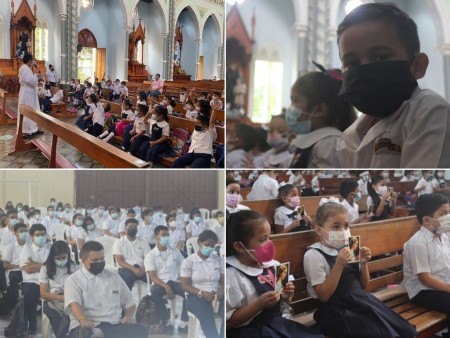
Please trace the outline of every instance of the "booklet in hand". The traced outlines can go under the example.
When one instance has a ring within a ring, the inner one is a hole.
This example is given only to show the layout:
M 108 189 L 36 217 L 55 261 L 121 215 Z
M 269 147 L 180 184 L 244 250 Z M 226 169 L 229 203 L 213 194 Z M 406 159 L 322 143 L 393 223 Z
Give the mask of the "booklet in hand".
M 349 250 L 350 248 L 351 257 L 349 263 L 353 263 L 361 261 L 360 260 L 360 236 L 351 236 L 353 237 L 349 237 Z
M 279 265 L 275 267 L 275 291 L 279 293 L 283 292 L 284 288 L 288 282 L 289 275 L 290 269 L 290 264 L 291 263 L 287 262 L 286 263 L 282 263 Z

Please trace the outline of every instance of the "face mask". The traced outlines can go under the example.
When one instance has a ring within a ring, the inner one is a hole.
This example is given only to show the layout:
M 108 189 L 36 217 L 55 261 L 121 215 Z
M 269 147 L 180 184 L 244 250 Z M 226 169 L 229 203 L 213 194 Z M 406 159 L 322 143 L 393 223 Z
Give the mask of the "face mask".
M 224 216 L 221 216 L 217 217 L 218 222 L 222 225 L 224 224 Z
M 354 195 L 354 202 L 357 203 L 361 200 L 362 196 L 361 193 L 357 193 L 359 194 Z
M 410 70 L 410 63 L 407 61 L 382 61 L 353 67 L 343 74 L 343 84 L 339 94 L 340 98 L 350 103 L 363 113 L 371 116 L 384 118 L 390 115 L 400 108 L 403 102 L 409 100 L 413 92 L 418 85 Z
M 439 178 L 443 178 L 444 177 L 444 173 L 440 173 L 442 172 L 438 173 L 437 175 Z M 19 209 L 18 208 L 18 210 L 19 210 Z
M 214 249 L 213 247 L 202 246 L 201 251 L 202 255 L 208 257 L 213 253 Z
M 127 231 L 127 235 L 132 238 L 136 237 L 137 233 L 137 229 L 128 229 Z
M 70 208 L 65 208 L 65 212 L 68 213 L 70 212 Z
M 266 263 L 271 261 L 274 259 L 276 251 L 275 247 L 272 241 L 270 239 L 266 244 L 258 248 L 253 250 L 248 250 L 241 242 L 240 244 L 244 247 L 248 254 L 250 254 L 257 262 L 262 263 Z M 249 252 L 252 251 L 253 253 Z
M 95 225 L 91 223 L 92 224 L 89 224 L 86 226 L 87 230 L 92 231 L 95 229 Z
M 62 268 L 66 266 L 68 262 L 68 259 L 67 258 L 63 260 L 57 260 L 55 259 L 54 261 L 56 266 Z
M 177 209 L 177 214 L 182 214 L 183 213 L 183 209 L 181 208 L 179 209 Z
M 88 209 L 87 212 L 87 214 L 91 215 L 92 214 L 92 210 L 90 209 Z
M 79 227 L 82 226 L 83 222 L 83 220 L 78 219 L 75 221 L 75 225 Z
M 279 133 L 273 133 L 273 134 L 272 138 L 269 134 L 266 141 L 269 145 L 276 150 L 279 150 L 284 148 L 288 146 L 290 144 L 289 143 L 288 139 Z
M 348 245 L 349 237 L 351 237 L 351 233 L 350 230 L 338 231 L 326 231 L 326 230 L 322 228 L 322 230 L 328 233 L 328 240 L 325 240 L 326 243 L 332 247 L 338 250 L 347 245 Z
M 194 220 L 196 223 L 200 223 L 202 221 L 202 217 L 198 216 L 196 216 L 195 218 L 194 216 Z
M 385 194 L 387 191 L 387 186 L 381 186 L 379 187 L 378 188 L 377 193 L 381 196 Z
M 99 217 L 100 216 L 103 216 L 104 212 L 103 208 L 102 210 L 101 208 L 98 212 Z
M 101 262 L 92 263 L 88 263 L 90 264 L 90 268 L 87 270 L 91 273 L 95 275 L 97 275 L 101 273 L 104 270 L 105 266 L 105 261 L 101 261 Z
M 298 196 L 294 196 L 290 198 L 290 202 L 288 202 L 289 207 L 294 208 L 295 208 L 300 205 L 300 197 Z
M 176 221 L 170 221 L 169 223 L 169 227 L 173 227 L 172 228 L 176 227 Z
M 226 202 L 227 206 L 231 207 L 232 208 L 236 208 L 238 204 L 242 201 L 242 196 L 239 194 L 233 194 L 227 193 L 226 198 Z
M 19 233 L 19 239 L 22 241 L 26 242 L 28 238 L 28 233 L 26 232 L 21 232 L 23 233 Z
M 161 217 L 163 213 L 162 211 L 157 211 L 156 214 L 158 217 Z
M 44 246 L 47 241 L 47 238 L 44 236 L 39 236 L 34 238 L 34 242 L 37 246 L 42 247 Z
M 10 222 L 11 226 L 14 226 L 20 222 L 16 219 L 11 219 Z
M 309 133 L 311 130 L 311 122 L 310 118 L 311 118 L 313 114 L 308 113 L 298 108 L 291 106 L 286 111 L 286 122 L 288 126 L 289 129 L 294 133 L 298 135 L 305 134 Z M 302 121 L 298 121 L 298 120 L 302 114 L 311 116 L 308 120 Z
M 17 210 L 19 212 L 21 212 L 23 209 L 20 207 L 18 207 Z
M 112 215 L 111 213 L 111 218 L 114 220 L 118 218 L 118 214 L 117 213 L 113 213 Z
M 41 215 L 40 214 L 36 214 L 35 216 L 34 214 L 34 218 L 37 220 L 40 220 L 41 219 Z
M 55 212 L 53 211 L 48 211 L 48 215 L 51 217 L 53 217 L 55 214 Z
M 203 127 L 198 125 L 195 125 L 195 131 L 200 132 L 202 132 L 203 131 Z
M 50 205 L 54 207 L 56 206 L 56 202 L 51 202 Z
M 169 237 L 167 236 L 165 237 L 160 237 L 160 242 L 159 240 L 160 245 L 165 246 L 165 247 L 168 246 L 169 242 Z
M 449 214 L 438 218 L 440 225 L 440 226 L 436 228 L 435 227 L 437 235 L 438 234 L 449 233 L 450 231 L 450 214 Z

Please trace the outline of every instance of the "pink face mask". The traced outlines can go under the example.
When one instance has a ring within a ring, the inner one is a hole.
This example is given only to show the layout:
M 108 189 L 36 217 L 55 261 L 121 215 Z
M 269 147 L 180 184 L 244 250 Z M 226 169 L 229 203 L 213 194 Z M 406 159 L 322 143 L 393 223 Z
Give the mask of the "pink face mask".
M 227 193 L 226 198 L 226 202 L 227 206 L 231 207 L 232 208 L 236 208 L 238 204 L 242 201 L 242 196 L 239 194 L 233 194 Z
M 290 198 L 290 202 L 288 203 L 289 207 L 294 208 L 298 207 L 300 204 L 300 197 L 298 196 L 294 196 Z
M 266 263 L 271 261 L 274 259 L 276 252 L 275 246 L 271 240 L 269 240 L 266 244 L 256 249 L 250 250 L 248 250 L 241 242 L 241 244 L 245 249 L 257 262 L 262 263 Z

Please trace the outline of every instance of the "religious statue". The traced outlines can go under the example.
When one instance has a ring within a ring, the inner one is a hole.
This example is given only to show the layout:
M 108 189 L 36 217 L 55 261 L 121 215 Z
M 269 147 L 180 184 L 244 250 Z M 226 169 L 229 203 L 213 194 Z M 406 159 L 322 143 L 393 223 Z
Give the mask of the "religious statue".
M 19 37 L 19 42 L 17 45 L 16 57 L 20 59 L 22 59 L 24 55 L 28 53 L 28 46 L 29 36 L 27 32 L 26 31 L 22 31 Z

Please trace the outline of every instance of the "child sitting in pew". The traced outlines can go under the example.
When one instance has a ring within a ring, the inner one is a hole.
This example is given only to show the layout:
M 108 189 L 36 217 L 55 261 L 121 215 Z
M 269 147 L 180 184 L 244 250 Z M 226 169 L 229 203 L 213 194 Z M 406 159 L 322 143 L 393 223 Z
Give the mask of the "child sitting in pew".
M 262 215 L 250 210 L 245 210 L 231 214 L 228 219 L 226 229 L 226 261 L 227 265 L 226 282 L 226 300 L 227 338 L 265 337 L 278 338 L 300 337 L 305 338 L 323 338 L 322 334 L 295 321 L 287 319 L 282 316 L 281 307 L 282 302 L 291 303 L 295 288 L 293 282 L 288 282 L 281 292 L 275 292 L 275 266 L 280 265 L 275 259 L 275 248 L 273 243 L 269 238 L 271 230 L 268 222 Z
M 190 120 L 194 120 L 197 118 L 198 112 L 198 111 L 194 109 L 194 105 L 193 105 L 192 101 L 188 100 L 183 107 L 185 111 L 185 117 Z
M 97 97 L 95 93 L 91 93 L 88 98 L 87 102 L 89 107 L 89 111 L 88 115 L 84 116 L 83 119 L 85 121 L 92 120 L 92 127 L 88 128 L 88 133 L 96 137 L 97 137 L 103 132 L 104 124 L 104 113 L 103 104 L 99 103 Z
M 278 197 L 284 204 L 276 209 L 275 210 L 274 218 L 275 226 L 275 233 L 285 233 L 309 230 L 312 219 L 307 215 L 305 210 L 300 207 L 300 197 L 298 188 L 290 184 L 285 184 L 278 189 Z
M 450 241 L 448 235 L 450 231 L 450 210 L 449 201 L 447 197 L 439 193 L 429 193 L 419 197 L 415 205 L 416 215 L 421 227 L 404 245 L 404 278 L 403 285 L 407 291 L 411 302 L 426 308 L 447 313 L 447 328 L 450 329 L 450 263 L 448 259 L 450 256 Z M 450 337 L 449 332 L 445 332 L 441 337 Z
M 121 120 L 116 123 L 115 128 L 114 134 L 120 136 L 124 135 L 124 129 L 129 125 L 134 123 L 136 116 L 134 112 L 132 110 L 132 100 L 128 98 L 124 100 L 122 105 Z
M 232 178 L 226 178 L 226 209 L 227 215 L 242 210 L 249 210 L 250 208 L 244 205 L 240 204 L 243 199 L 240 193 L 240 186 L 239 182 Z
M 131 129 L 129 125 L 125 130 L 121 149 L 122 148 L 125 151 L 130 151 L 133 155 L 137 154 L 138 150 L 142 144 L 149 139 L 149 134 L 148 125 L 145 120 L 149 111 L 149 107 L 146 105 L 138 104 L 136 108 L 137 116 Z
M 367 204 L 368 210 L 372 210 L 371 216 L 372 216 L 370 221 L 376 221 L 388 219 L 390 217 L 395 217 L 396 212 L 397 196 L 396 192 L 389 192 L 385 180 L 384 176 L 374 176 L 371 182 L 369 182 L 367 186 L 369 195 L 367 199 Z
M 111 107 L 109 103 L 110 102 L 101 103 L 103 104 L 103 106 L 105 114 L 105 123 L 103 129 L 103 133 L 98 136 L 98 138 L 104 140 L 105 142 L 109 142 L 115 135 L 114 130 L 115 132 L 115 127 L 118 120 L 117 119 L 115 115 L 110 112 L 111 111 Z
M 367 221 L 369 221 L 370 217 L 367 214 L 359 215 L 359 206 L 357 203 L 361 200 L 362 196 L 359 189 L 359 185 L 357 181 L 343 181 L 340 186 L 339 192 L 343 199 L 342 204 L 347 210 L 349 215 L 349 220 L 350 224 L 355 224 Z
M 310 295 L 320 301 L 318 309 L 313 315 L 321 330 L 326 336 L 339 337 L 362 337 L 381 338 L 394 337 L 411 338 L 417 335 L 415 328 L 399 315 L 372 294 L 363 290 L 368 286 L 369 278 L 368 262 L 371 258 L 371 250 L 363 245 L 360 249 L 360 263 L 349 263 L 351 253 L 348 247 L 350 232 L 348 212 L 341 204 L 331 202 L 323 204 L 317 209 L 315 230 L 321 241 L 310 246 L 304 256 L 304 269 L 308 283 L 307 288 Z M 354 325 L 357 323 L 365 323 L 362 325 Z
M 144 91 L 140 91 L 142 92 L 139 92 L 138 96 L 139 98 L 136 103 L 136 107 L 138 104 L 142 104 L 147 105 L 147 100 L 146 95 Z
M 51 104 L 55 104 L 63 101 L 64 94 L 63 93 L 62 85 L 59 85 L 59 90 L 48 100 L 44 106 L 44 112 L 48 114 L 51 112 Z
M 121 102 L 128 98 L 128 88 L 125 81 L 122 81 L 120 87 L 120 91 L 119 102 Z
M 172 96 L 168 96 L 166 95 L 162 98 L 164 99 L 160 102 L 159 102 L 154 99 L 153 100 L 150 96 L 151 103 L 152 102 L 156 105 L 162 106 L 162 107 L 167 109 L 168 113 L 168 115 L 172 115 L 173 113 L 173 108 L 176 107 L 176 103 Z

